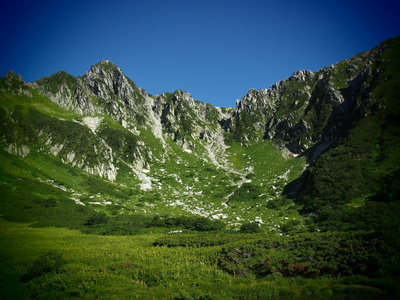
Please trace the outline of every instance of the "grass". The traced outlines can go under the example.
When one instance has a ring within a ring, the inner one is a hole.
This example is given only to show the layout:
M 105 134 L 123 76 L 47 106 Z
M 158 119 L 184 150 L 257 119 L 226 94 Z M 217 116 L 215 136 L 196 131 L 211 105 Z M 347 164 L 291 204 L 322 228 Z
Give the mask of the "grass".
M 218 266 L 216 256 L 223 246 L 203 247 L 155 247 L 151 244 L 157 239 L 157 235 L 148 236 L 144 235 L 126 237 L 85 235 L 76 230 L 61 228 L 33 228 L 26 224 L 11 223 L 0 219 L 0 292 L 3 299 L 15 299 L 31 297 L 37 297 L 41 299 L 56 298 L 117 299 L 126 298 L 153 299 L 237 299 L 262 298 L 287 295 L 329 294 L 335 290 L 339 291 L 373 293 L 381 293 L 392 287 L 388 281 L 380 282 L 380 288 L 368 288 L 372 283 L 362 277 L 361 284 L 354 279 L 343 282 L 329 278 L 320 278 L 312 280 L 301 278 L 284 278 L 272 275 L 259 280 L 253 276 L 243 277 L 235 277 L 224 271 Z M 45 273 L 25 283 L 21 283 L 20 278 L 32 269 L 33 263 L 50 252 L 62 256 L 63 265 L 57 270 Z
M 121 296 L 130 294 L 142 297 L 157 296 L 167 299 L 169 295 L 194 291 L 195 281 L 199 280 L 210 283 L 214 280 L 226 281 L 229 276 L 216 268 L 212 261 L 212 252 L 208 249 L 177 249 L 151 246 L 155 236 L 117 237 L 107 237 L 83 235 L 76 231 L 57 228 L 45 228 L 39 229 L 31 228 L 21 224 L 17 225 L 1 221 L 1 257 L 7 259 L 2 261 L 2 280 L 9 278 L 5 290 L 13 283 L 14 288 L 18 286 L 18 277 L 24 274 L 34 260 L 44 252 L 51 250 L 62 253 L 69 270 L 72 274 L 85 272 L 84 277 L 98 276 L 100 281 L 107 286 L 102 286 L 92 283 L 91 292 L 101 291 L 105 298 L 117 294 Z M 41 280 L 45 282 L 33 284 L 23 285 L 17 289 L 27 292 L 29 287 L 37 291 L 41 288 L 46 292 L 46 284 L 51 286 L 49 278 Z M 193 287 L 183 284 L 188 280 L 192 281 Z M 69 286 L 71 290 L 79 289 L 79 286 Z M 84 296 L 83 289 L 80 296 Z

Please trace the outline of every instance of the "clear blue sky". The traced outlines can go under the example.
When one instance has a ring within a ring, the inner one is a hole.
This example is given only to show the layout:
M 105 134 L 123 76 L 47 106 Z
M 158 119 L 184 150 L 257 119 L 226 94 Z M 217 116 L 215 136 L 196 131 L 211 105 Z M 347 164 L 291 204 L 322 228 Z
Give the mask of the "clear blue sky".
M 217 0 L 151 1 L 54 0 L 50 1 L 30 0 L 0 0 L 1 45 L 0 50 L 0 76 L 4 76 L 8 70 L 20 73 L 25 81 L 34 81 L 62 70 L 76 76 L 81 76 L 94 64 L 104 59 L 111 60 L 123 70 L 126 75 L 150 93 L 155 95 L 180 89 L 190 92 L 194 99 L 220 106 L 233 107 L 236 100 L 245 95 L 250 88 L 263 89 L 301 69 L 316 70 L 372 48 L 385 39 L 400 35 L 400 0 L 355 1 L 347 0 L 292 1 L 266 0 L 221 1 Z

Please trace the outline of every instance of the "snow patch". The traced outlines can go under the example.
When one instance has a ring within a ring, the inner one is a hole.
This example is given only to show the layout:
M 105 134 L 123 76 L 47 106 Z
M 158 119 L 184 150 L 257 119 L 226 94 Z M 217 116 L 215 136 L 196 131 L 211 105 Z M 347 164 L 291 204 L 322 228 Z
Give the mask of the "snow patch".
M 49 149 L 51 153 L 55 156 L 57 156 L 59 152 L 63 149 L 64 145 L 62 144 L 54 144 L 56 145 L 52 145 Z
M 87 116 L 82 119 L 82 120 L 85 125 L 90 128 L 93 133 L 96 133 L 96 130 L 97 128 L 101 123 L 103 119 L 104 118 L 96 117 Z
M 85 204 L 83 203 L 78 199 L 71 197 L 70 199 L 72 200 L 77 204 L 85 206 Z
M 140 185 L 141 190 L 145 191 L 153 189 L 152 188 L 151 178 L 145 174 L 140 172 L 138 172 L 137 175 L 139 180 L 143 182 Z
M 214 214 L 216 215 L 212 215 L 211 218 L 215 220 L 218 219 L 224 219 L 228 218 L 228 215 L 224 214 Z
M 261 217 L 255 217 L 255 222 L 261 224 L 263 224 L 263 221 Z
M 25 145 L 10 144 L 8 147 L 4 148 L 7 152 L 11 154 L 23 156 L 21 157 L 25 158 L 30 152 L 29 148 Z

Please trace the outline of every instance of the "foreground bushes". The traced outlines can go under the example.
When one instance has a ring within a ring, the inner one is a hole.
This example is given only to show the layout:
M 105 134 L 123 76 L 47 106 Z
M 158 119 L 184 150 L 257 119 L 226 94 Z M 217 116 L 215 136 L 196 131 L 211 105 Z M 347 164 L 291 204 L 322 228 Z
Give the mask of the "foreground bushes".
M 159 237 L 152 246 L 183 247 L 195 247 L 224 246 L 218 255 L 218 264 L 222 269 L 235 276 L 255 276 L 259 278 L 264 278 L 269 276 L 315 278 L 322 276 L 337 277 L 355 275 L 397 277 L 400 273 L 400 257 L 397 248 L 393 246 L 392 241 L 388 240 L 376 233 L 363 231 L 356 232 L 341 232 L 309 233 L 299 234 L 295 236 L 279 236 L 268 234 L 245 234 L 169 235 Z
M 278 274 L 285 277 L 293 277 L 300 276 L 308 278 L 313 278 L 324 275 L 333 276 L 346 276 L 356 274 L 380 276 L 388 272 L 381 267 L 396 259 L 399 263 L 398 256 L 395 250 L 388 246 L 389 241 L 384 241 L 375 234 L 367 232 L 351 232 L 347 233 L 333 232 L 326 233 L 314 233 L 300 234 L 296 236 L 269 236 L 261 240 L 233 245 L 223 249 L 219 258 L 219 264 L 223 269 L 236 276 L 242 276 L 254 274 L 258 277 L 263 277 L 273 274 Z
M 28 270 L 25 274 L 23 274 L 21 278 L 21 282 L 27 282 L 36 278 L 44 274 L 58 271 L 63 265 L 64 261 L 61 254 L 53 251 L 51 251 L 42 254 L 33 264 Z
M 385 273 L 380 273 L 383 277 L 353 275 L 349 277 L 339 276 L 317 276 L 309 275 L 301 265 L 310 266 L 307 260 L 316 259 L 319 251 L 328 262 L 337 263 L 332 256 L 352 247 L 369 249 L 373 253 L 381 253 L 383 259 L 390 253 L 379 246 L 383 241 L 367 232 L 360 232 L 352 234 L 333 233 L 325 234 L 305 234 L 293 237 L 259 234 L 194 234 L 188 235 L 172 234 L 163 236 L 170 239 L 170 243 L 188 241 L 188 247 L 155 247 L 150 244 L 161 237 L 146 235 L 131 237 L 84 235 L 77 231 L 55 228 L 31 228 L 26 225 L 15 225 L 1 222 L 0 239 L 4 266 L 0 270 L 0 278 L 4 284 L 0 286 L 1 299 L 93 299 L 127 299 L 132 298 L 147 299 L 269 299 L 280 296 L 307 298 L 309 295 L 323 299 L 337 299 L 336 294 L 350 293 L 372 295 L 389 295 L 399 299 L 398 279 Z M 242 274 L 232 272 L 221 266 L 221 260 L 231 257 L 231 263 L 237 261 L 236 270 L 244 270 Z M 298 266 L 286 265 L 279 259 L 293 258 Z M 375 252 L 367 242 L 376 239 L 378 247 Z M 215 247 L 207 248 L 197 248 L 199 242 Z M 335 252 L 331 256 L 327 253 L 330 248 Z M 21 285 L 21 276 L 26 278 Z
M 265 234 L 225 234 L 212 234 L 200 235 L 194 234 L 190 235 L 184 234 L 180 234 L 178 235 L 167 235 L 157 238 L 153 245 L 154 246 L 181 247 L 207 247 L 223 245 L 235 243 L 249 243 L 257 241 L 265 238 Z

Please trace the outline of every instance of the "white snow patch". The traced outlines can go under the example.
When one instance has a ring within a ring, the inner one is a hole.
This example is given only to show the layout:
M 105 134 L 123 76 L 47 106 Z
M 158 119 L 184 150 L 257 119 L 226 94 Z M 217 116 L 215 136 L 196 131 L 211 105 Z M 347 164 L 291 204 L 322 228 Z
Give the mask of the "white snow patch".
M 152 188 L 151 178 L 145 174 L 143 173 L 138 172 L 137 175 L 139 180 L 143 182 L 140 185 L 141 190 L 145 191 L 153 189 Z
M 212 215 L 211 218 L 214 219 L 224 219 L 228 218 L 228 215 L 224 214 L 214 214 L 216 215 Z
M 179 200 L 176 200 L 176 201 L 169 204 L 171 206 L 184 205 L 184 203 Z
M 180 233 L 184 232 L 181 230 L 174 230 L 176 231 L 171 231 L 167 233 L 169 234 L 173 234 Z
M 70 152 L 66 155 L 67 162 L 68 161 L 70 163 L 72 163 L 73 162 L 75 157 L 75 153 L 72 151 Z
M 85 206 L 85 204 L 83 203 L 78 199 L 72 197 L 69 199 L 74 200 L 75 203 L 81 205 Z
M 29 148 L 25 145 L 10 144 L 9 146 L 4 148 L 5 150 L 11 154 L 19 155 L 25 158 L 30 152 Z
M 49 149 L 51 153 L 55 156 L 57 156 L 59 152 L 63 149 L 64 145 L 62 144 L 56 144 L 52 146 Z
M 255 217 L 255 221 L 256 223 L 263 224 L 262 218 L 260 217 Z
M 97 128 L 101 123 L 103 119 L 99 117 L 95 117 L 87 116 L 82 119 L 82 120 L 85 125 L 90 128 L 93 133 L 96 133 L 96 130 Z

